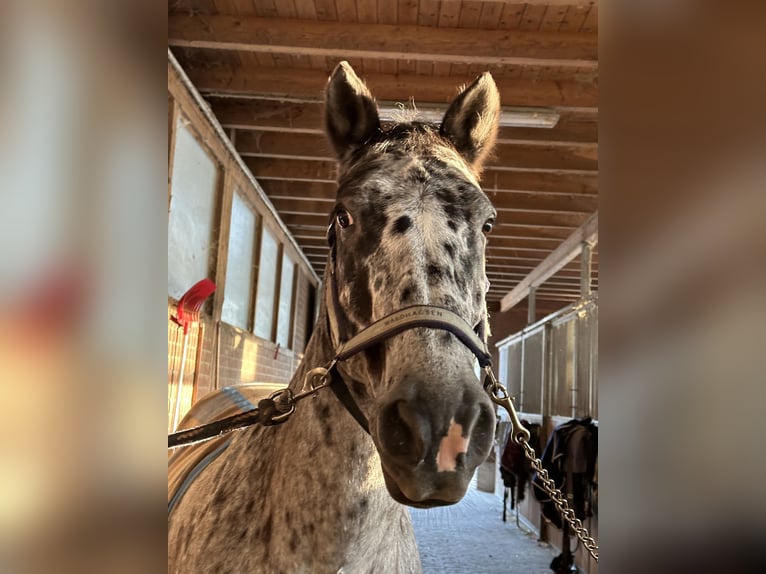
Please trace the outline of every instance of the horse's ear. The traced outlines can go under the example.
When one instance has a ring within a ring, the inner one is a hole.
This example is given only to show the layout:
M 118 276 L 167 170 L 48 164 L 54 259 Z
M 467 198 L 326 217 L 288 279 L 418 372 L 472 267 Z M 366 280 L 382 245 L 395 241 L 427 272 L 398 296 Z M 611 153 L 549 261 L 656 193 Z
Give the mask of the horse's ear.
M 469 86 L 461 91 L 448 108 L 441 124 L 440 133 L 451 141 L 459 152 L 468 162 L 476 173 L 480 172 L 483 162 L 491 151 L 497 135 L 500 112 L 500 97 L 495 83 L 489 72 L 485 72 Z
M 342 61 L 336 67 L 330 77 L 325 92 L 325 115 L 326 131 L 338 157 L 342 159 L 350 152 L 362 145 L 380 128 L 380 122 L 376 104 L 369 90 L 347 62 Z

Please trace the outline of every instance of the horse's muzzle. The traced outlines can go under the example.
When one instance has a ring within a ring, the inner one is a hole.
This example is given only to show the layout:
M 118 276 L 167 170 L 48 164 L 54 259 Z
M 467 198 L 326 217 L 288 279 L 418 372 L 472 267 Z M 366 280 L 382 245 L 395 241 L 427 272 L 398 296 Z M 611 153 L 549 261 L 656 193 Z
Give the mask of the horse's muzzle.
M 377 418 L 371 430 L 379 452 L 388 490 L 394 499 L 405 504 L 421 507 L 453 504 L 462 499 L 475 470 L 487 457 L 493 445 L 495 422 L 494 408 L 488 396 L 472 372 L 467 371 L 458 383 L 445 383 L 403 377 L 385 396 Z

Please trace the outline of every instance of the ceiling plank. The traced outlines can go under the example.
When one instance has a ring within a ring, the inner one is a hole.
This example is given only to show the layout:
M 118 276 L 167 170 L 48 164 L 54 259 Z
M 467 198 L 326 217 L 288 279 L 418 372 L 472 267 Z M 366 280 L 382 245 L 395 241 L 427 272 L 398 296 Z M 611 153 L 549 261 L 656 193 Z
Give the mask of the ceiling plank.
M 208 100 L 216 116 L 224 127 L 245 130 L 250 129 L 254 130 L 324 134 L 324 120 L 322 104 L 318 102 L 287 102 L 263 99 L 226 97 L 222 98 L 209 97 Z M 508 142 L 533 141 L 545 142 L 549 145 L 564 145 L 572 143 L 596 144 L 598 140 L 597 114 L 590 112 L 580 112 L 560 110 L 560 117 L 555 127 L 543 129 L 539 128 L 501 127 L 498 134 L 498 143 Z
M 575 231 L 584 221 L 588 217 L 584 214 L 570 213 L 555 213 L 526 211 L 520 211 L 507 214 L 505 218 L 517 225 L 527 225 L 533 227 L 567 228 Z M 309 211 L 297 205 L 297 209 L 288 211 L 281 211 L 280 216 L 284 223 L 289 226 L 297 225 L 326 226 L 329 210 L 314 212 Z
M 542 192 L 507 192 L 500 195 L 503 200 L 497 199 L 492 202 L 499 214 L 499 218 L 503 219 L 506 212 L 525 211 L 537 211 L 583 213 L 592 213 L 598 209 L 598 201 L 595 196 L 581 195 L 550 194 Z M 328 184 L 304 182 L 276 181 L 265 180 L 261 182 L 262 187 L 273 201 L 278 198 L 305 202 L 320 201 L 329 203 L 328 209 L 332 207 L 335 197 L 335 185 Z M 495 244 L 495 238 L 494 233 L 490 238 L 490 244 Z
M 217 98 L 207 98 L 214 113 L 224 127 L 236 128 L 242 130 L 250 129 L 271 130 L 282 132 L 313 133 L 323 133 L 324 120 L 322 104 L 318 103 L 299 103 L 257 99 Z
M 481 178 L 482 188 L 493 202 L 497 199 L 500 191 L 543 191 L 557 193 L 580 194 L 597 194 L 598 177 L 596 172 L 567 172 L 563 170 L 539 171 L 527 171 L 495 170 L 490 168 L 484 171 Z M 332 183 L 336 182 L 337 172 L 336 162 L 301 160 L 292 160 L 275 158 L 244 157 L 243 161 L 258 180 L 285 180 Z
M 185 71 L 198 90 L 204 94 L 222 96 L 243 96 L 252 95 L 282 98 L 292 101 L 320 101 L 328 76 L 327 71 L 317 70 L 263 67 L 244 64 L 234 69 L 223 66 L 207 67 L 191 67 Z M 596 109 L 598 105 L 598 85 L 593 82 L 579 82 L 570 80 L 522 79 L 495 77 L 502 103 L 509 106 L 551 106 Z M 422 75 L 369 73 L 363 75 L 366 84 L 379 100 L 391 100 L 397 102 L 408 102 L 413 98 L 420 104 L 431 103 L 438 104 L 451 102 L 455 95 L 457 86 L 472 82 L 475 78 L 471 76 L 426 76 Z
M 593 70 L 598 66 L 598 42 L 596 33 L 571 32 L 484 30 L 450 28 L 449 33 L 435 27 L 356 23 L 352 26 L 345 22 L 334 22 L 203 14 L 171 13 L 168 18 L 169 46 L 258 53 L 302 55 L 344 59 L 353 58 L 366 58 L 382 60 L 410 60 L 418 62 L 478 65 L 575 67 Z
M 541 285 L 569 262 L 580 254 L 584 242 L 596 243 L 598 235 L 598 213 L 596 212 L 579 228 L 557 248 L 546 257 L 547 258 L 513 289 L 504 296 L 501 302 L 500 312 L 505 312 L 527 297 L 529 293 L 529 288 Z
M 533 6 L 581 6 L 588 7 L 596 4 L 597 0 L 527 0 L 526 4 Z M 506 4 L 509 0 L 481 0 L 486 3 L 499 3 Z M 445 3 L 454 2 L 459 2 L 463 0 L 440 0 Z
M 594 145 L 589 148 L 574 145 L 566 146 L 553 146 L 498 143 L 494 149 L 489 165 L 505 168 L 553 169 L 594 171 L 598 168 L 597 149 Z M 295 159 L 319 159 L 334 162 L 335 156 L 325 135 L 305 134 L 298 138 L 291 134 L 248 130 L 237 133 L 236 147 L 241 156 L 272 157 Z
M 335 183 L 318 182 L 298 182 L 286 180 L 261 180 L 260 185 L 269 196 L 285 196 L 299 198 L 334 200 L 336 196 L 337 186 Z
M 237 132 L 236 147 L 241 156 L 296 158 L 301 159 L 311 158 L 331 161 L 335 161 L 335 155 L 328 140 L 324 135 L 312 134 L 305 134 L 296 138 L 294 134 L 265 131 L 246 130 Z

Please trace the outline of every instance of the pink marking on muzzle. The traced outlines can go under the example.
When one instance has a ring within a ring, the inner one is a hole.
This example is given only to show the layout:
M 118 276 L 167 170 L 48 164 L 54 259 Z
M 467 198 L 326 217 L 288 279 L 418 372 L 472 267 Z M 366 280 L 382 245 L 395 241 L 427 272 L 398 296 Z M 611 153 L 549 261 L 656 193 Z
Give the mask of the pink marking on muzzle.
M 441 440 L 436 458 L 438 472 L 454 472 L 456 469 L 456 458 L 458 454 L 467 453 L 470 437 L 464 438 L 462 435 L 463 428 L 461 424 L 456 423 L 453 417 L 447 434 Z

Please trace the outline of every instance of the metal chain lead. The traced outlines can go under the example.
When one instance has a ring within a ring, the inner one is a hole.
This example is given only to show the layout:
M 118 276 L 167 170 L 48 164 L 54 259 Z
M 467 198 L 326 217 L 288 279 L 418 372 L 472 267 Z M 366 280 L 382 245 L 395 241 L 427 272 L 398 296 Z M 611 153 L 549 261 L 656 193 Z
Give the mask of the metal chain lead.
M 512 399 L 505 388 L 496 378 L 490 367 L 486 367 L 485 371 L 487 375 L 485 382 L 485 387 L 493 402 L 505 408 L 509 415 L 512 424 L 511 435 L 515 443 L 521 446 L 532 466 L 537 472 L 544 489 L 550 496 L 562 518 L 567 522 L 594 560 L 598 563 L 598 545 L 569 506 L 561 491 L 557 489 L 554 481 L 549 478 L 547 470 L 543 468 L 542 463 L 529 443 L 530 433 L 520 422 Z
M 569 506 L 561 491 L 557 489 L 553 480 L 548 477 L 547 470 L 543 468 L 541 461 L 536 457 L 534 449 L 529 444 L 526 440 L 516 441 L 523 449 L 525 454 L 533 467 L 537 472 L 544 489 L 550 496 L 560 514 L 567 522 L 578 538 L 586 548 L 595 561 L 598 562 L 598 546 L 596 541 L 590 536 L 588 531 Z

